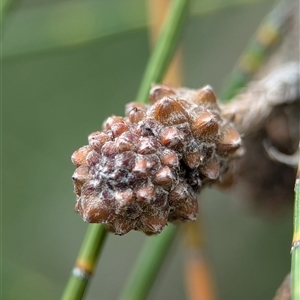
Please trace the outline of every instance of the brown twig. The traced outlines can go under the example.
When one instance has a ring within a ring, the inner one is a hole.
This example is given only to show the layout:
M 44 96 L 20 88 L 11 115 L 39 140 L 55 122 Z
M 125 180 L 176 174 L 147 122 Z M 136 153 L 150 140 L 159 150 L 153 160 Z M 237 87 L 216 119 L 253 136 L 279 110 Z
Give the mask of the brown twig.
M 275 296 L 273 300 L 290 300 L 291 298 L 291 279 L 290 272 L 285 278 L 281 285 L 277 291 Z
M 299 83 L 300 81 L 300 77 L 299 62 L 290 62 L 279 67 L 263 80 L 250 83 L 244 91 L 236 96 L 231 102 L 222 106 L 222 110 L 224 115 L 232 119 L 239 133 L 245 136 L 251 133 L 258 131 L 265 122 L 266 119 L 272 111 L 273 107 L 281 104 L 294 102 L 295 100 L 299 99 L 300 93 Z

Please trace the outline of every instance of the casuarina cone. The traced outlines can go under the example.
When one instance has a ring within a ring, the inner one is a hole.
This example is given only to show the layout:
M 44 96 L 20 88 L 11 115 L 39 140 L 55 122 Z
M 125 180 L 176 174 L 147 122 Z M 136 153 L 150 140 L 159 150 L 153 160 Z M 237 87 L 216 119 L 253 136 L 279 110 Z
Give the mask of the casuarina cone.
M 241 152 L 241 138 L 228 119 L 223 118 L 211 86 L 206 86 L 199 90 L 192 90 L 181 88 L 177 89 L 164 85 L 157 85 L 150 90 L 150 105 L 145 105 L 133 102 L 126 105 L 126 117 L 111 116 L 104 122 L 102 130 L 92 133 L 88 139 L 89 144 L 75 151 L 72 156 L 72 161 L 77 168 L 73 175 L 74 186 L 77 199 L 75 208 L 81 215 L 85 222 L 94 223 L 102 223 L 111 231 L 121 236 L 131 230 L 138 230 L 148 234 L 155 234 L 160 233 L 168 221 L 195 221 L 198 212 L 197 195 L 203 187 L 218 181 L 227 170 L 232 159 L 239 156 Z

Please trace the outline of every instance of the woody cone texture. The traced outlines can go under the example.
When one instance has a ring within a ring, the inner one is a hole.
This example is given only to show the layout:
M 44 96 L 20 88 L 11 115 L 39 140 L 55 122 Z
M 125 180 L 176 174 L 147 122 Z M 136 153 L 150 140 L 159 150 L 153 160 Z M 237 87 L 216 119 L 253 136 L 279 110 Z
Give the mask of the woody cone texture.
M 222 117 L 216 98 L 211 87 L 207 86 L 199 90 L 177 89 L 163 85 L 153 86 L 150 92 L 150 105 L 145 105 L 138 103 L 129 103 L 126 107 L 126 117 L 111 116 L 104 122 L 102 131 L 93 132 L 88 138 L 89 144 L 75 151 L 72 156 L 72 162 L 77 168 L 73 175 L 74 186 L 77 199 L 75 208 L 81 215 L 84 221 L 91 223 L 102 223 L 106 225 L 107 229 L 119 235 L 123 235 L 131 230 L 140 230 L 147 234 L 155 234 L 160 233 L 168 221 L 184 221 L 196 219 L 198 209 L 197 195 L 204 186 L 218 181 L 227 170 L 231 160 L 239 155 L 241 148 L 241 138 L 230 122 Z

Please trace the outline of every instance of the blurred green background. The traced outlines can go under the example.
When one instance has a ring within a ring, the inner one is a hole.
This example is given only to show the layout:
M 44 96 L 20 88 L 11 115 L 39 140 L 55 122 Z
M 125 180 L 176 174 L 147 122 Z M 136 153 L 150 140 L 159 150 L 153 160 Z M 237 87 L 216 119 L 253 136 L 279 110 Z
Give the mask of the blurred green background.
M 3 185 L 2 190 L 2 299 L 8 300 L 23 299 L 59 299 L 74 263 L 87 226 L 74 211 L 75 198 L 71 176 L 74 170 L 70 157 L 73 151 L 87 143 L 87 135 L 101 128 L 102 121 L 111 114 L 123 115 L 125 103 L 134 100 L 149 54 L 146 6 L 145 1 L 139 0 L 63 1 L 37 0 L 20 1 L 3 13 L 2 58 L 2 164 Z M 201 213 L 207 237 L 207 254 L 212 265 L 219 299 L 271 299 L 290 267 L 290 246 L 292 227 L 292 214 L 270 221 L 243 210 L 219 192 L 206 190 L 201 197 Z M 210 83 L 217 92 L 264 15 L 268 12 L 275 2 L 269 1 L 206 1 L 192 1 L 191 13 L 184 29 L 182 39 L 184 54 L 184 85 L 194 88 Z M 116 299 L 146 238 L 141 232 L 131 232 L 123 237 L 109 236 L 95 274 L 85 299 Z M 178 238 L 148 299 L 185 299 L 183 266 L 184 250 Z M 3 1 L 3 10 L 8 6 L 10 1 Z

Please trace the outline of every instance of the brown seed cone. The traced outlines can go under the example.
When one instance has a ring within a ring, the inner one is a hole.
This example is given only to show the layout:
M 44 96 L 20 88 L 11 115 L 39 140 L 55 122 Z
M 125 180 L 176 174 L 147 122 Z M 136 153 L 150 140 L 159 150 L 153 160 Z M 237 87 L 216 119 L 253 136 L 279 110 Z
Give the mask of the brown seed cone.
M 151 106 L 142 105 L 138 103 L 129 103 L 126 107 L 126 117 L 111 116 L 103 123 L 103 130 L 92 133 L 89 137 L 89 145 L 81 148 L 72 154 L 72 161 L 77 167 L 73 177 L 77 200 L 75 208 L 82 216 L 85 222 L 106 224 L 108 230 L 120 235 L 124 234 L 132 230 L 140 230 L 147 234 L 155 234 L 161 232 L 168 221 L 180 221 L 195 220 L 197 215 L 198 207 L 196 195 L 203 186 L 217 181 L 227 169 L 231 159 L 241 145 L 241 139 L 228 120 L 222 117 L 214 94 L 211 87 L 207 86 L 198 91 L 183 89 L 177 89 L 163 85 L 153 87 L 150 92 Z

